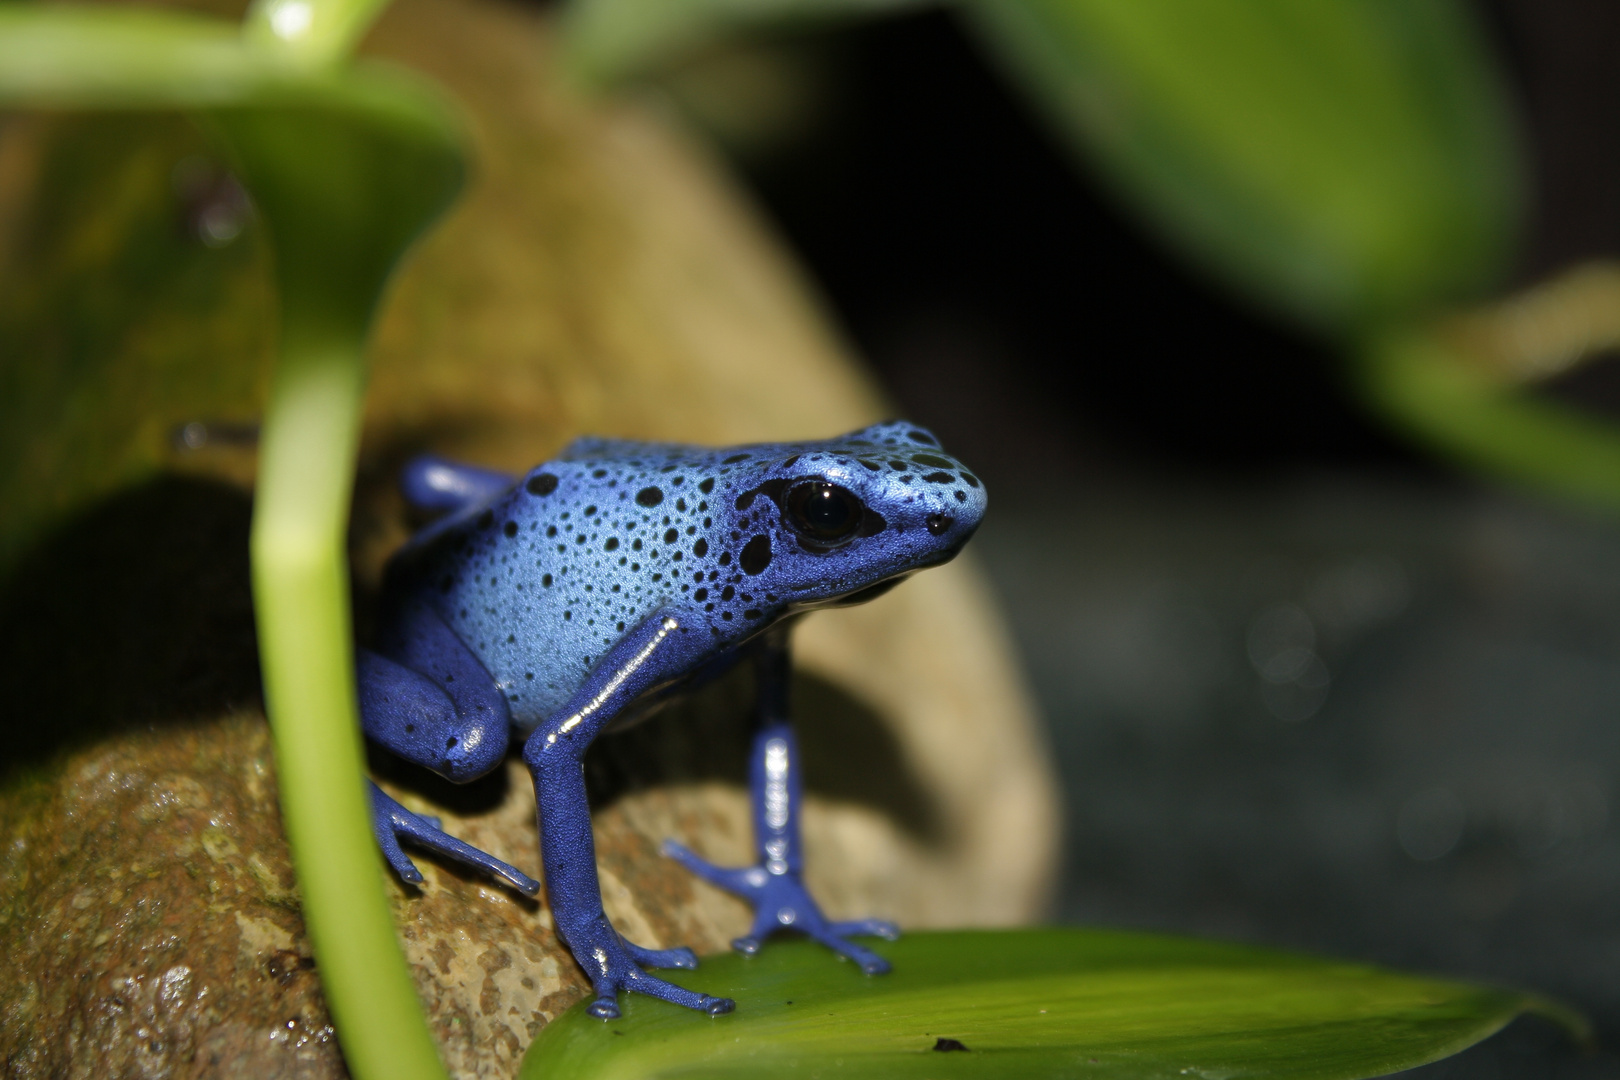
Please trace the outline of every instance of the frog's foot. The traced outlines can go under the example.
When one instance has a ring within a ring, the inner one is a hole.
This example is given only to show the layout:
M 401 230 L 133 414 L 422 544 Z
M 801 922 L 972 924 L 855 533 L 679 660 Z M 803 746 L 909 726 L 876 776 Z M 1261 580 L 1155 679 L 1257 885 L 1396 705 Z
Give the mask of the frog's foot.
M 894 941 L 900 933 L 893 923 L 872 919 L 837 922 L 825 918 L 797 875 L 783 867 L 779 873 L 766 866 L 730 868 L 716 867 L 678 843 L 666 839 L 662 850 L 701 878 L 748 901 L 755 909 L 755 919 L 747 935 L 733 941 L 733 948 L 750 955 L 756 953 L 769 935 L 780 930 L 795 930 L 855 962 L 866 975 L 886 974 L 892 968 L 887 960 L 847 939 L 852 936 L 875 936 Z
M 400 840 L 436 853 L 505 881 L 528 896 L 539 894 L 540 883 L 508 864 L 442 831 L 438 818 L 411 813 L 371 782 L 370 786 L 374 834 L 385 859 L 404 881 L 420 885 L 424 877 L 402 850 Z
M 596 998 L 588 1008 L 590 1015 L 606 1020 L 619 1018 L 618 994 L 624 991 L 634 991 L 714 1016 L 732 1012 L 736 1005 L 732 999 L 715 997 L 680 987 L 648 974 L 639 966 L 695 968 L 698 961 L 689 949 L 650 950 L 633 944 L 615 932 L 603 916 L 593 921 L 582 936 L 586 939 L 582 946 L 574 945 L 574 935 L 570 935 L 569 944 L 591 978 Z

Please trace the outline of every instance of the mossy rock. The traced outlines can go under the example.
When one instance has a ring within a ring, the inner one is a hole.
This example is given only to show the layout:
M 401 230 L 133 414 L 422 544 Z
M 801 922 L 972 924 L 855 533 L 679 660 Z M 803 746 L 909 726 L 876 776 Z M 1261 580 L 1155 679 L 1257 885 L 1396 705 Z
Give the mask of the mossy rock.
M 0 942 L 16 975 L 0 987 L 0 1055 L 9 1075 L 341 1075 L 342 1064 L 318 990 L 275 806 L 274 768 L 259 698 L 245 555 L 253 440 L 275 330 L 268 247 L 205 138 L 181 117 L 11 117 L 0 133 L 0 496 L 13 509 L 0 529 L 0 674 L 9 693 L 0 801 Z M 829 435 L 882 418 L 884 404 L 810 299 L 810 291 L 722 172 L 647 103 L 587 101 L 554 78 L 544 17 L 486 0 L 400 0 L 372 33 L 366 49 L 422 70 L 449 90 L 466 114 L 475 167 L 467 195 L 416 252 L 393 287 L 378 327 L 352 539 L 360 626 L 385 558 L 409 530 L 392 478 L 403 458 L 423 448 L 511 470 L 530 466 L 582 432 L 714 443 Z M 796 703 L 806 754 L 809 878 L 834 915 L 887 915 L 907 926 L 1019 923 L 1042 911 L 1055 863 L 1055 788 L 1002 627 L 970 558 L 920 576 L 869 606 L 814 615 L 800 630 Z M 747 926 L 746 909 L 657 855 L 669 835 L 720 861 L 745 862 L 750 844 L 745 785 L 748 676 L 744 671 L 594 749 L 589 763 L 606 908 L 634 939 L 718 951 Z M 584 992 L 584 979 L 552 934 L 546 908 L 425 857 L 420 891 L 389 881 L 407 952 L 448 1063 L 457 1075 L 510 1075 L 536 1030 Z M 409 806 L 443 815 L 449 830 L 537 874 L 533 796 L 520 765 L 463 789 L 379 759 L 378 777 Z

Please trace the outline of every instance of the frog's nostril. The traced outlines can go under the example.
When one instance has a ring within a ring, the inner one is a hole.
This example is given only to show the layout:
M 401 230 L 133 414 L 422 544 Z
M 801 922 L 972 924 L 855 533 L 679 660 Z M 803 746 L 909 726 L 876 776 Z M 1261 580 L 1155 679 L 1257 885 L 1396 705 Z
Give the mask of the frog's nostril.
M 949 515 L 938 513 L 926 516 L 925 523 L 930 533 L 937 536 L 942 535 L 950 528 L 953 520 Z

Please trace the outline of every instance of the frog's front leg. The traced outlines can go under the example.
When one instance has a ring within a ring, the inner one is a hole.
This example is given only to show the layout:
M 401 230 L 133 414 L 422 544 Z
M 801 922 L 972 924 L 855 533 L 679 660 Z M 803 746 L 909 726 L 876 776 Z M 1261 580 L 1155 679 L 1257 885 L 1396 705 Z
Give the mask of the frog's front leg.
M 401 488 L 407 502 L 418 510 L 439 513 L 459 511 L 475 504 L 490 501 L 512 487 L 517 478 L 505 473 L 451 461 L 431 455 L 421 455 L 407 463 L 400 476 Z
M 596 998 L 588 1010 L 602 1020 L 619 1016 L 617 994 L 628 989 L 715 1015 L 732 1011 L 734 1001 L 690 991 L 644 973 L 642 967 L 696 967 L 696 957 L 687 949 L 649 950 L 628 942 L 617 933 L 603 911 L 583 768 L 584 752 L 608 722 L 640 694 L 667 682 L 691 666 L 690 648 L 682 626 L 671 616 L 655 614 L 614 645 L 566 707 L 534 730 L 525 745 L 524 758 L 534 776 L 546 887 L 557 932 L 591 980 Z
M 891 923 L 873 919 L 839 922 L 827 920 L 803 884 L 801 828 L 802 778 L 796 738 L 788 718 L 788 687 L 791 668 L 787 627 L 781 625 L 766 634 L 756 652 L 759 727 L 755 734 L 751 764 L 751 788 L 756 839 L 760 850 L 760 864 L 744 868 L 718 868 L 672 840 L 665 843 L 665 852 L 707 881 L 742 897 L 755 907 L 756 915 L 748 934 L 734 941 L 734 947 L 747 954 L 756 952 L 770 933 L 786 929 L 798 931 L 856 962 L 866 974 L 881 974 L 891 970 L 888 961 L 847 938 L 856 935 L 897 939 L 899 930 Z

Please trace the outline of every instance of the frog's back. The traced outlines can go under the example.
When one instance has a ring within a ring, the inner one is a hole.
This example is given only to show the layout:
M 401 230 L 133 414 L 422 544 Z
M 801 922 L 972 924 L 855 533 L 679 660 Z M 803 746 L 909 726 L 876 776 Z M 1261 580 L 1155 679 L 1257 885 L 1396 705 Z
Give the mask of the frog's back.
M 575 441 L 556 459 L 533 469 L 507 493 L 442 530 L 415 558 L 412 576 L 451 627 L 484 664 L 508 698 L 516 725 L 529 729 L 568 700 L 603 653 L 639 622 L 679 600 L 711 573 L 721 546 L 709 500 L 717 479 L 731 470 L 731 451 L 689 446 L 592 438 Z

